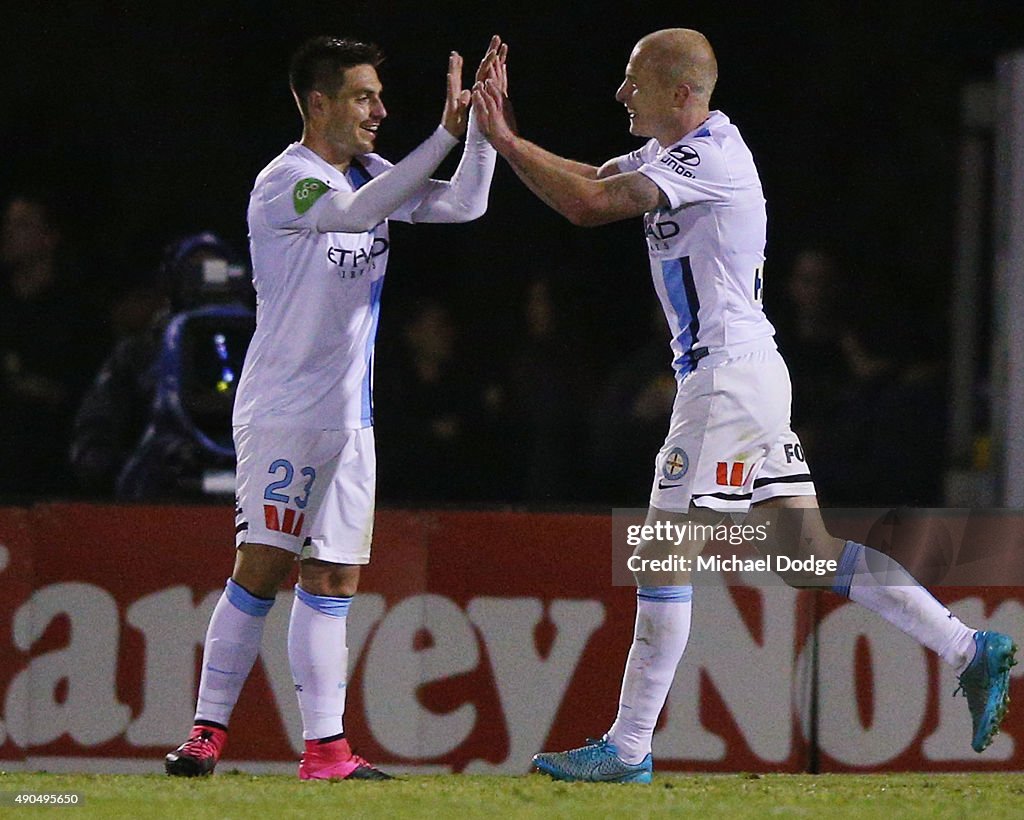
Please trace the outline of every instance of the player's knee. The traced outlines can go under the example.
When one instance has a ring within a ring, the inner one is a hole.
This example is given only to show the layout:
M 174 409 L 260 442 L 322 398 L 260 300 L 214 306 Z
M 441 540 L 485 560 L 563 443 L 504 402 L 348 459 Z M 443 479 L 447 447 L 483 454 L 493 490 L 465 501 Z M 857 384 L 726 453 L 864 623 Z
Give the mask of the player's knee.
M 300 567 L 300 585 L 307 592 L 314 595 L 337 597 L 351 597 L 357 592 L 360 571 L 360 567 L 355 565 L 338 564 L 308 559 L 301 562 Z
M 638 587 L 658 587 L 687 585 L 691 584 L 689 549 L 675 547 L 663 541 L 643 540 L 628 559 L 627 566 L 632 573 Z
M 273 598 L 290 573 L 295 561 L 295 555 L 285 550 L 267 545 L 245 543 L 237 550 L 232 579 L 251 594 L 261 598 Z
M 274 599 L 284 580 L 284 576 L 280 576 L 276 574 L 258 575 L 253 573 L 241 574 L 236 572 L 232 576 L 232 580 L 250 594 L 259 598 L 268 599 Z

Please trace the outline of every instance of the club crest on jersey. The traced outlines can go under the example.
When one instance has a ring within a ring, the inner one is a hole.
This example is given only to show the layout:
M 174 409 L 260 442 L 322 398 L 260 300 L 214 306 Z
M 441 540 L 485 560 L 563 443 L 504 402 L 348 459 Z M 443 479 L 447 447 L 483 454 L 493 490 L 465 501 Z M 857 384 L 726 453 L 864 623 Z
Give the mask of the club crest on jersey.
M 700 157 L 696 150 L 686 145 L 680 145 L 670 149 L 660 157 L 660 162 L 670 168 L 678 175 L 686 177 L 694 177 L 693 173 L 688 169 L 698 166 L 701 162 Z
M 665 480 L 670 481 L 680 480 L 687 473 L 689 465 L 689 459 L 683 448 L 675 447 L 668 452 L 662 466 L 662 474 Z

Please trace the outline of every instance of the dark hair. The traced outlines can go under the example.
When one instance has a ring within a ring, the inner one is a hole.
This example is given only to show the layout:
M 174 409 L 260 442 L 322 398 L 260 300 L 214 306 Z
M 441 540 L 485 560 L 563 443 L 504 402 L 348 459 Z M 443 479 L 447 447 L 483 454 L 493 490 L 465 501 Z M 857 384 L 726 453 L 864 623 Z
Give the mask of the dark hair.
M 297 99 L 303 116 L 307 116 L 307 96 L 313 89 L 329 95 L 336 93 L 343 83 L 345 70 L 358 65 L 370 65 L 376 68 L 383 60 L 383 54 L 376 45 L 349 39 L 326 36 L 319 36 L 307 40 L 297 49 L 292 58 L 289 73 L 290 86 Z

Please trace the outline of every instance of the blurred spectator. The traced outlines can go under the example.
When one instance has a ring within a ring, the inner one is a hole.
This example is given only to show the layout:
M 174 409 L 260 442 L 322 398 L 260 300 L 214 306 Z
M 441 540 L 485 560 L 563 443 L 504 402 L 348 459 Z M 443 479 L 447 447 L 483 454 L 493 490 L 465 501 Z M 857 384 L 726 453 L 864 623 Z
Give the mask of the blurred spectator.
M 83 286 L 82 278 L 63 242 L 54 208 L 45 196 L 19 193 L 5 204 L 0 227 L 0 391 L 0 463 L 5 465 L 0 483 L 0 493 L 24 495 L 62 494 L 72 489 L 67 458 L 67 445 L 74 408 L 106 344 L 98 307 Z
M 676 385 L 665 341 L 667 330 L 664 315 L 656 302 L 651 311 L 651 331 L 642 335 L 645 341 L 644 345 L 617 361 L 599 394 L 591 421 L 592 439 L 592 471 L 597 483 L 592 489 L 592 499 L 616 506 L 645 506 L 649 500 L 654 466 L 651 454 L 659 451 L 664 441 L 676 392 Z
M 478 390 L 474 387 L 474 378 L 458 348 L 459 335 L 447 306 L 429 299 L 419 304 L 395 345 L 382 340 L 375 366 L 374 404 L 375 426 L 378 430 L 378 495 L 387 502 L 434 502 L 463 501 L 479 496 L 471 465 L 476 462 L 474 418 L 479 412 Z
M 786 287 L 787 305 L 770 305 L 769 317 L 778 330 L 777 341 L 789 367 L 793 386 L 792 425 L 806 448 L 813 453 L 819 440 L 829 428 L 837 397 L 845 388 L 851 376 L 843 348 L 843 340 L 848 309 L 847 275 L 832 252 L 810 247 L 797 254 Z
M 119 291 L 111 296 L 109 309 L 110 329 L 115 343 L 127 337 L 150 332 L 155 321 L 166 316 L 170 306 L 167 290 L 157 274 L 137 278 L 131 281 L 119 283 Z
M 578 413 L 579 377 L 585 369 L 577 341 L 580 335 L 566 330 L 568 310 L 556 304 L 549 281 L 540 277 L 527 284 L 522 317 L 524 331 L 513 337 L 519 340 L 510 357 L 506 396 L 511 438 L 517 442 L 515 460 L 521 473 L 516 483 L 506 482 L 506 499 L 533 503 L 561 503 L 587 498 L 584 476 L 590 471 L 580 469 L 584 458 L 585 440 Z M 505 463 L 510 462 L 506 448 Z
M 842 347 L 852 379 L 839 395 L 828 433 L 808 455 L 820 496 L 831 507 L 942 506 L 947 406 L 943 373 L 934 347 L 923 334 L 910 328 L 905 320 L 909 312 L 895 305 L 892 297 L 867 300 L 877 308 L 859 313 L 843 336 Z
M 250 309 L 244 304 L 252 287 L 233 250 L 216 235 L 206 232 L 177 241 L 167 247 L 157 275 L 162 304 L 148 328 L 119 340 L 103 365 L 76 414 L 70 459 L 81 487 L 90 493 L 127 499 L 188 498 L 203 495 L 203 479 L 212 471 L 231 471 L 233 464 L 230 412 L 238 375 L 255 322 Z

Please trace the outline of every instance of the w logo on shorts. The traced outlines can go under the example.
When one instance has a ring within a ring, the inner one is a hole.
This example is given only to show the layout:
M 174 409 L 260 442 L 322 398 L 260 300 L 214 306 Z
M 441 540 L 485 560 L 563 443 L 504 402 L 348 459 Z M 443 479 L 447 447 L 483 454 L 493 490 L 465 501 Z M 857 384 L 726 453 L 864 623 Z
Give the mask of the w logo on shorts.
M 289 507 L 284 508 L 283 519 L 280 517 L 278 507 L 272 505 L 264 504 L 265 522 L 267 529 L 277 531 L 296 536 L 300 536 L 304 522 L 304 514 L 300 513 L 296 516 L 296 511 Z
M 739 487 L 743 485 L 744 474 L 745 466 L 745 462 L 734 462 L 730 464 L 726 462 L 717 462 L 716 483 L 721 486 L 728 486 Z

